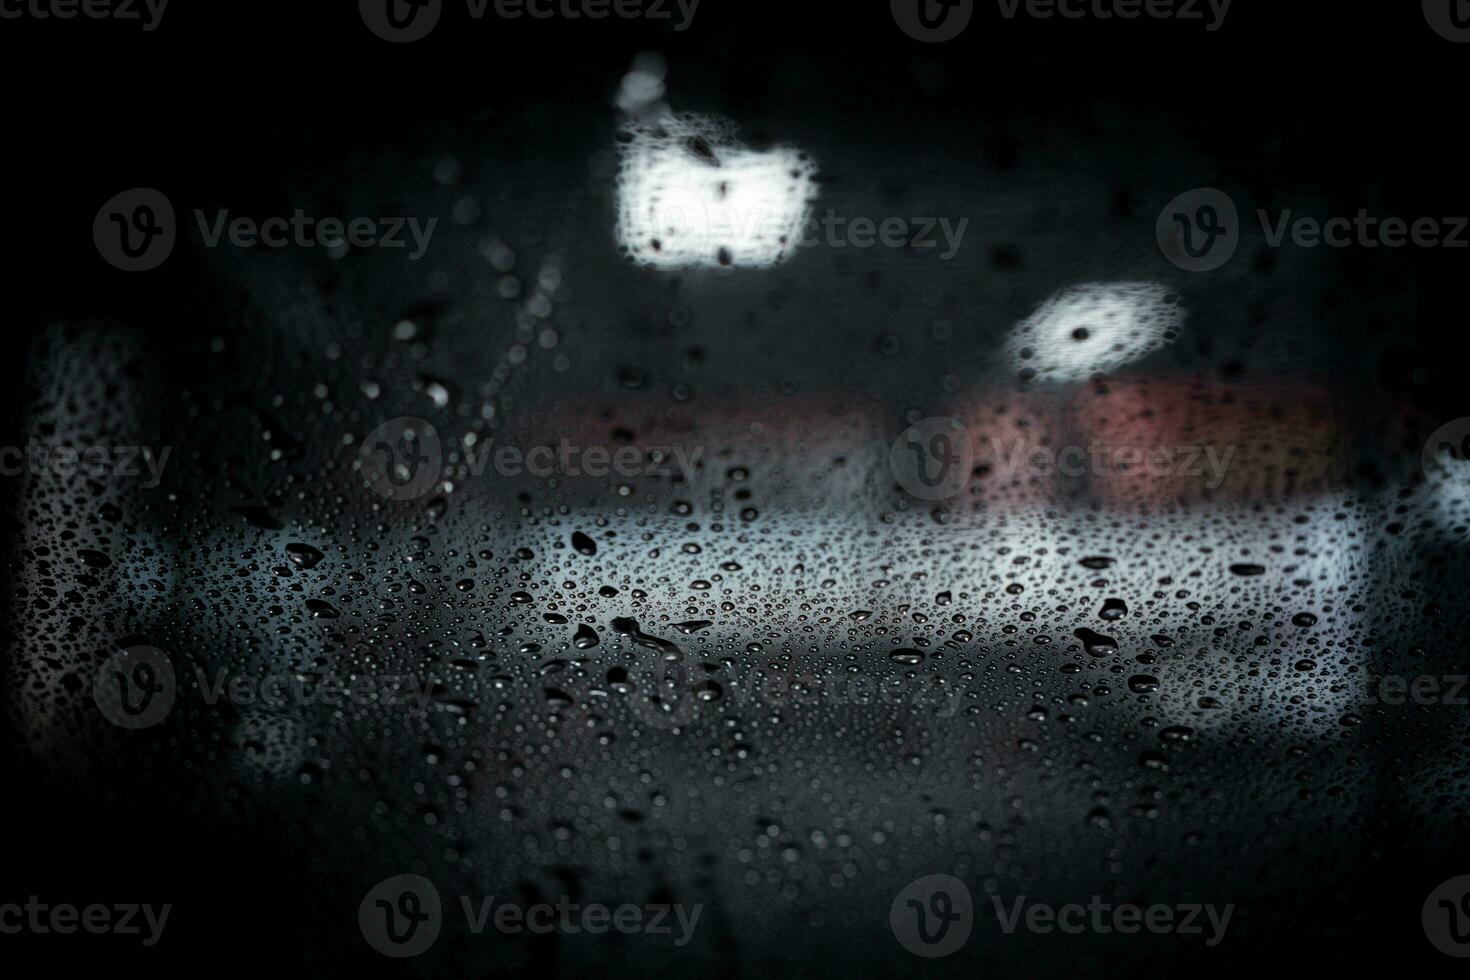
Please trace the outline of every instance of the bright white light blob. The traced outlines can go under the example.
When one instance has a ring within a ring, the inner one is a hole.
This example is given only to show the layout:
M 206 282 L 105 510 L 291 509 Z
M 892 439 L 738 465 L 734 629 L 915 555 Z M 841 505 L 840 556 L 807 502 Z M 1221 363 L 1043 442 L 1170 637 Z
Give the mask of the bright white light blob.
M 802 152 L 789 146 L 754 152 L 733 139 L 734 125 L 718 118 L 681 114 L 627 127 L 620 134 L 617 237 L 623 249 L 636 263 L 663 270 L 705 266 L 770 267 L 786 260 L 800 241 L 814 195 L 815 164 Z
M 1085 380 L 1094 375 L 1109 372 L 1168 343 L 1176 337 L 1186 313 L 1175 296 L 1162 286 L 1150 283 L 1096 283 L 1070 287 L 1053 297 L 1013 330 L 1005 348 L 1011 365 L 1027 379 L 1064 382 Z

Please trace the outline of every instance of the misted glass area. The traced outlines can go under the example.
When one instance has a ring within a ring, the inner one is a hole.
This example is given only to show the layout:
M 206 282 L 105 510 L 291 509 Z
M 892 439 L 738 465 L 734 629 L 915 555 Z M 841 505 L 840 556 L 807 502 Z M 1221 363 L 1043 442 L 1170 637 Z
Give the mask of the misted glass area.
M 21 298 L 0 459 L 8 536 L 5 767 L 11 774 L 16 869 L 0 885 L 0 945 L 64 963 L 293 976 L 1171 975 L 1333 970 L 1379 955 L 1433 977 L 1470 952 L 1470 865 L 1464 864 L 1470 418 L 1457 379 L 1467 200 L 1435 87 L 1470 57 L 1437 5 L 1332 18 L 1228 4 L 1124 16 L 1105 3 L 1051 18 L 1030 6 L 899 1 L 861 12 L 720 3 L 490 5 L 365 3 L 284 17 L 139 6 L 141 21 L 6 14 L 0 44 L 117 71 L 131 94 L 109 103 L 75 79 L 15 110 L 11 189 L 26 236 L 9 268 Z

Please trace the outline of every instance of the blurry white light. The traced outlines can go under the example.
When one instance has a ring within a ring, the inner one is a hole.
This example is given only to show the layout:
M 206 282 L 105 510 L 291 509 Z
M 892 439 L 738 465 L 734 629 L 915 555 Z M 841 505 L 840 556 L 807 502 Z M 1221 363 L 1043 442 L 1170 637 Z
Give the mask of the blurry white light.
M 1097 283 L 1071 287 L 1054 296 L 1012 332 L 1005 349 L 1013 369 L 1042 381 L 1082 381 L 1096 374 L 1105 373 L 1137 359 L 1175 339 L 1185 314 L 1174 296 L 1161 285 L 1149 283 Z
M 712 117 L 678 115 L 628 127 L 621 136 L 617 236 L 622 247 L 636 262 L 658 270 L 705 266 L 769 267 L 787 259 L 800 240 L 814 194 L 815 165 L 803 153 L 788 146 L 755 152 L 734 141 L 732 124 Z

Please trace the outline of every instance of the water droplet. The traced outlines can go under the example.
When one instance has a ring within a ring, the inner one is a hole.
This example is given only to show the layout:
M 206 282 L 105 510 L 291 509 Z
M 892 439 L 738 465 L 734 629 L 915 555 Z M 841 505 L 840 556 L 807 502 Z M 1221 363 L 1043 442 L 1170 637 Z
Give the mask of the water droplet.
M 286 544 L 285 551 L 292 564 L 301 569 L 310 569 L 320 562 L 325 556 L 321 551 L 310 545 L 298 542 L 294 542 Z

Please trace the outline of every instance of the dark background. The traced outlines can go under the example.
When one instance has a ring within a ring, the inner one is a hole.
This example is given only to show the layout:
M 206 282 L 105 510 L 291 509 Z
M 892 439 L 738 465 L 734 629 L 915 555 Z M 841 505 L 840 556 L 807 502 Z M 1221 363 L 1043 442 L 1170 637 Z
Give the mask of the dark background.
M 1076 198 L 1058 198 L 1042 230 L 971 228 L 982 259 L 966 269 L 1011 283 L 976 345 L 1055 288 L 1047 267 L 1066 263 L 1063 283 L 1127 275 L 1189 281 L 1146 250 L 1159 204 L 1188 187 L 1217 184 L 1251 205 L 1419 216 L 1468 214 L 1459 110 L 1470 51 L 1429 31 L 1415 3 L 1357 7 L 1236 1 L 1216 34 L 1197 23 L 1005 21 L 983 3 L 963 37 L 935 47 L 909 41 L 884 5 L 704 0 L 688 32 L 623 21 L 468 23 L 454 6 L 429 40 L 395 47 L 370 36 L 350 3 L 173 2 L 156 33 L 121 23 L 0 21 L 8 193 L 4 241 L 14 352 L 3 364 L 8 444 L 21 444 L 32 339 L 55 322 L 125 323 L 149 410 L 183 430 L 207 416 L 210 387 L 308 388 L 315 381 L 296 348 L 332 336 L 331 322 L 292 328 L 258 274 L 183 242 L 162 270 L 130 276 L 105 265 L 91 244 L 91 220 L 103 201 L 129 186 L 156 186 L 185 210 L 220 205 L 266 217 L 293 209 L 419 213 L 441 154 L 460 158 L 493 223 L 524 233 L 566 226 L 594 254 L 608 218 L 588 161 L 611 144 L 615 85 L 640 50 L 667 57 L 674 108 L 715 111 L 741 121 L 747 139 L 816 143 L 826 197 L 892 213 L 959 213 L 987 187 L 1077 187 Z M 141 951 L 115 937 L 0 937 L 0 956 L 48 966 L 223 975 L 413 975 L 621 969 L 531 942 L 508 962 L 445 950 L 436 961 L 397 965 L 367 951 L 342 913 L 311 880 L 351 859 L 356 816 L 307 788 L 284 807 L 205 774 L 210 753 L 177 729 L 168 740 L 47 756 L 14 730 L 0 748 L 8 788 L 2 900 L 173 902 L 162 945 Z M 1342 394 L 1395 404 L 1401 430 L 1371 433 L 1347 488 L 1388 495 L 1410 483 L 1424 436 L 1462 413 L 1464 251 L 1419 250 L 1391 256 L 1322 250 L 1305 269 L 1270 255 L 1238 259 L 1245 282 L 1190 283 L 1222 338 L 1176 355 L 1184 365 L 1269 379 L 1283 365 L 1324 378 Z M 1427 947 L 1418 923 L 1419 897 L 1463 866 L 1463 783 L 1448 786 L 1431 836 L 1397 808 L 1396 766 L 1417 750 L 1413 741 L 1375 743 L 1344 770 L 1381 791 L 1354 817 L 1338 820 L 1297 809 L 1289 778 L 1237 853 L 1193 854 L 1189 861 L 1248 861 L 1255 841 L 1264 883 L 1295 881 L 1294 913 L 1258 916 L 1248 947 L 1113 949 L 1087 964 L 1063 943 L 1033 960 L 1034 975 L 1151 968 L 1236 977 L 1243 969 L 1334 970 L 1379 958 L 1436 976 L 1456 965 Z M 754 328 L 736 339 L 704 336 L 717 386 L 760 394 L 762 381 L 796 378 L 818 392 L 874 391 L 900 405 L 905 389 L 933 382 L 921 348 L 896 372 L 872 356 L 902 295 L 937 292 L 956 320 L 977 309 L 936 264 L 778 272 L 779 290 L 835 304 L 827 320 L 788 318 L 753 279 L 648 278 L 620 287 L 614 257 L 590 261 L 593 289 L 578 314 L 608 329 L 587 343 L 604 356 L 587 389 L 610 399 L 628 359 L 662 379 L 689 342 L 645 310 L 674 292 L 710 323 L 752 297 Z M 311 255 L 298 272 L 346 319 L 391 321 L 428 301 L 425 283 L 343 271 Z M 834 967 L 816 948 L 769 948 L 761 936 L 730 934 L 693 971 L 727 974 Z M 1403 648 L 1435 633 L 1452 663 L 1464 641 L 1458 564 L 1436 583 L 1449 615 L 1387 640 Z M 251 447 L 206 441 L 196 459 L 219 453 L 219 468 L 182 489 L 234 503 L 255 496 L 231 471 Z M 852 938 L 883 949 L 882 968 L 961 971 L 994 962 L 894 960 L 890 935 Z M 1295 348 L 1281 346 L 1274 305 L 1285 296 L 1313 310 Z M 444 328 L 445 343 L 468 374 L 492 359 L 475 337 Z M 1464 745 L 1465 719 L 1437 717 L 1418 737 Z M 1251 766 L 1222 760 L 1219 795 L 1252 783 Z M 7 646 L 37 641 L 24 612 L 7 617 Z M 211 335 L 243 353 L 227 367 L 205 353 Z M 10 533 L 29 522 L 24 504 L 6 499 Z M 684 976 L 691 965 L 665 957 L 650 972 Z M 190 524 L 180 538 L 197 548 L 209 528 Z M 6 594 L 22 606 L 33 597 L 16 578 Z M 474 310 L 480 300 L 468 286 L 451 300 Z M 521 397 L 534 405 L 544 389 L 529 382 Z M 760 332 L 792 327 L 781 343 Z M 503 176 L 517 193 L 493 196 Z

